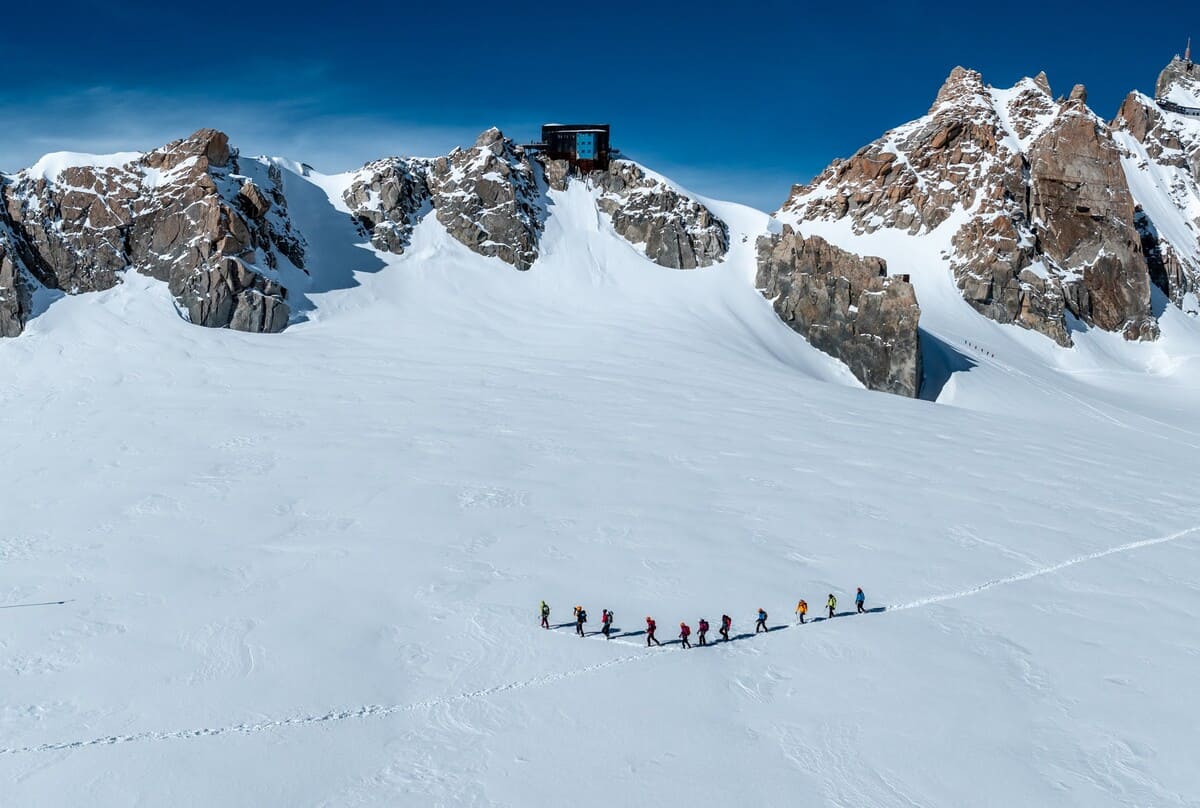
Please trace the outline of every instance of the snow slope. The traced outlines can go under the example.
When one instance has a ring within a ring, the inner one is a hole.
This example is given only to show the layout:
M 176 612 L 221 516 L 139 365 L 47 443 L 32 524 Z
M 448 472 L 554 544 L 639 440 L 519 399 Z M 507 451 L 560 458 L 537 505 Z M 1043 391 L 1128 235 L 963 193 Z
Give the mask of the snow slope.
M 173 315 L 166 288 L 136 274 L 111 291 L 60 299 L 0 348 L 0 410 L 7 414 L 0 526 L 0 768 L 5 804 L 22 805 L 1047 805 L 1196 805 L 1200 779 L 1192 759 L 1200 706 L 1189 693 L 1200 666 L 1192 617 L 1200 608 L 1200 505 L 1195 500 L 1200 341 L 1194 319 L 1168 310 L 1158 344 L 1134 344 L 1089 331 L 1070 352 L 1035 334 L 997 325 L 969 311 L 939 262 L 937 237 L 893 243 L 886 233 L 840 244 L 886 256 L 893 271 L 913 273 L 935 355 L 941 404 L 870 393 L 780 323 L 751 285 L 754 232 L 770 226 L 763 213 L 711 203 L 732 228 L 730 259 L 708 270 L 658 269 L 612 232 L 584 186 L 553 194 L 540 259 L 527 274 L 465 250 L 427 216 L 402 258 L 366 249 L 338 204 L 339 178 L 286 174 L 286 195 L 315 271 L 305 321 L 273 337 L 195 328 Z M 614 609 L 623 634 L 654 614 L 664 641 L 679 621 L 732 614 L 737 641 L 708 649 L 643 649 L 640 635 L 604 642 L 536 628 L 538 599 L 552 603 L 552 624 L 568 622 L 571 604 Z M 856 584 L 885 612 L 746 636 L 760 605 L 784 628 L 800 595 L 816 614 L 830 591 L 849 609 Z

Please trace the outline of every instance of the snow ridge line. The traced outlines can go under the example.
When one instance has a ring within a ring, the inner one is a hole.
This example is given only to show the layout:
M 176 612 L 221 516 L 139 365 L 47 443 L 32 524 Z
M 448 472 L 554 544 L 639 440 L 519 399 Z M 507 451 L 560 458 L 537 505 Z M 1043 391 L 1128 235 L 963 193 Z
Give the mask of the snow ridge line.
M 998 586 L 1020 582 L 1056 572 L 1078 564 L 1112 555 L 1150 546 L 1172 542 L 1200 531 L 1200 524 L 1166 536 L 1131 542 L 1069 559 L 1050 566 L 1003 578 L 991 580 L 975 587 L 957 592 L 934 596 L 907 603 L 887 606 L 886 611 L 895 611 L 921 607 L 974 595 Z
M 398 705 L 370 705 L 318 714 L 295 716 L 258 722 L 248 722 L 220 727 L 161 732 L 149 731 L 66 742 L 50 743 L 24 747 L 0 748 L 0 755 L 10 755 L 74 750 L 88 747 L 152 741 L 180 740 L 236 734 L 253 734 L 280 728 L 414 712 L 566 680 L 614 666 L 663 655 L 655 649 L 647 649 L 640 653 L 618 657 L 589 666 L 462 693 L 451 696 Z M 1199 525 L 1165 536 L 1131 542 L 1069 559 L 1052 565 L 1012 576 L 992 580 L 968 589 L 885 607 L 885 612 L 916 608 L 971 596 L 999 586 L 1015 583 L 1050 574 L 1072 566 L 1111 555 L 1175 541 L 1200 531 Z M 799 628 L 798 624 L 790 624 L 782 628 Z M 814 619 L 813 624 L 827 621 Z
M 10 755 L 66 751 L 95 746 L 102 746 L 151 741 L 181 740 L 235 734 L 254 734 L 278 728 L 308 725 L 412 712 L 483 698 L 505 692 L 539 686 L 579 676 L 617 665 L 628 663 L 647 657 L 650 651 L 612 659 L 589 666 L 443 697 L 405 704 L 389 705 L 369 705 L 319 714 L 295 716 L 258 722 L 250 722 L 217 727 L 160 732 L 146 731 L 122 735 L 113 735 L 84 740 L 43 744 L 24 747 L 0 748 L 0 755 Z

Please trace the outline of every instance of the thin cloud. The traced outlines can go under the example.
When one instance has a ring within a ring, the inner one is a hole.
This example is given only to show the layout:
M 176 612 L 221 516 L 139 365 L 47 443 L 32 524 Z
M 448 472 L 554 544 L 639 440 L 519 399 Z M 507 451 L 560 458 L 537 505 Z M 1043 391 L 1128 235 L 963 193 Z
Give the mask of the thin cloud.
M 95 153 L 151 149 L 207 126 L 225 131 L 244 154 L 270 154 L 303 160 L 324 171 L 349 170 L 375 158 L 391 155 L 434 155 L 471 142 L 489 124 L 452 126 L 388 120 L 365 114 L 336 115 L 323 112 L 319 99 L 290 98 L 276 101 L 224 100 L 94 86 L 78 92 L 42 96 L 36 100 L 0 100 L 0 119 L 5 120 L 6 137 L 0 144 L 0 169 L 11 172 L 31 164 L 50 150 Z

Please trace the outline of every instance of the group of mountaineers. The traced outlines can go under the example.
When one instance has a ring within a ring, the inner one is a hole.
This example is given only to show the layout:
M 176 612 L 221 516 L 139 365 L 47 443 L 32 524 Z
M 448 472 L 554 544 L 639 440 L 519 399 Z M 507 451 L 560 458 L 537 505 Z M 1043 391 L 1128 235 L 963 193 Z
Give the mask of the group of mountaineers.
M 587 636 L 584 627 L 588 620 L 587 610 L 578 605 L 573 608 L 575 631 L 578 636 Z M 614 621 L 614 612 L 606 608 L 602 612 L 600 633 L 607 639 L 611 639 Z M 646 616 L 646 647 L 663 645 L 656 637 L 657 623 L 651 616 Z M 678 638 L 682 649 L 692 648 L 690 640 L 692 629 L 685 621 L 680 621 Z M 698 646 L 709 645 L 707 635 L 711 624 L 704 618 L 700 618 L 697 627 Z M 758 608 L 754 634 L 771 631 L 767 625 L 768 614 L 764 609 Z M 726 614 L 722 614 L 719 633 L 723 641 L 730 641 L 729 632 L 732 626 L 732 618 Z M 805 624 L 809 604 L 801 598 L 795 609 L 799 624 Z M 539 608 L 542 628 L 549 629 L 550 607 L 543 599 Z M 858 586 L 855 597 L 856 610 L 858 614 L 865 613 L 865 595 L 862 588 Z M 836 617 L 837 597 L 831 592 L 826 601 L 829 620 Z

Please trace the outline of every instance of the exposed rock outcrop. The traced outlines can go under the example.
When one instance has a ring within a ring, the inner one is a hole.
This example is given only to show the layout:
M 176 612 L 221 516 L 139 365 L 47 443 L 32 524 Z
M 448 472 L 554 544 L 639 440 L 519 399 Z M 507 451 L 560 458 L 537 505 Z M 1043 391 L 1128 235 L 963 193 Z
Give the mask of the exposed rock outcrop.
M 355 175 L 342 198 L 370 236 L 375 248 L 400 255 L 407 248 L 414 227 L 430 209 L 454 238 L 481 255 L 494 256 L 522 270 L 530 268 L 537 256 L 547 205 L 535 171 L 539 167 L 548 188 L 564 191 L 572 178 L 568 162 L 541 158 L 532 163 L 522 149 L 494 128 L 481 134 L 473 147 L 434 159 L 390 158 L 369 163 Z M 686 269 L 707 266 L 722 259 L 728 250 L 728 228 L 707 207 L 627 161 L 613 161 L 608 170 L 591 172 L 583 179 L 600 189 L 596 205 L 610 217 L 614 228 L 624 239 L 642 248 L 649 259 L 665 267 Z
M 729 249 L 729 231 L 727 225 L 702 203 L 681 193 L 667 183 L 649 175 L 634 162 L 614 159 L 607 170 L 594 171 L 579 179 L 593 184 L 601 190 L 596 206 L 610 217 L 614 230 L 630 243 L 641 247 L 649 259 L 663 267 L 685 269 L 709 266 L 723 259 Z M 564 191 L 573 177 L 567 160 L 542 160 L 548 186 L 554 190 Z
M 1175 95 L 1174 90 L 1179 89 L 1186 93 L 1192 88 L 1200 84 L 1200 64 L 1175 56 L 1160 74 L 1156 81 L 1155 92 L 1155 97 L 1161 99 L 1171 98 Z M 1176 99 L 1178 103 L 1186 104 L 1189 99 L 1185 97 Z
M 33 282 L 13 246 L 11 233 L 4 222 L 4 216 L 0 211 L 0 337 L 16 337 L 22 332 L 29 317 L 30 313 Z
M 602 191 L 597 201 L 598 208 L 610 215 L 614 230 L 630 243 L 642 246 L 648 258 L 661 266 L 679 269 L 689 269 L 708 266 L 722 259 L 729 249 L 728 227 L 703 204 L 680 193 L 663 181 L 650 177 L 637 165 L 628 161 L 614 160 L 607 171 L 595 171 L 588 176 Z
M 773 305 L 780 318 L 815 347 L 843 361 L 867 388 L 912 397 L 919 395 L 922 373 L 918 328 L 920 312 L 913 287 L 906 281 L 888 276 L 883 259 L 858 256 L 831 245 L 819 237 L 804 238 L 787 225 L 780 234 L 761 237 L 758 242 L 757 286 Z
M 415 158 L 390 158 L 369 163 L 359 171 L 342 197 L 371 237 L 372 243 L 377 248 L 400 255 L 408 245 L 412 231 L 429 206 L 453 238 L 481 255 L 498 258 L 524 271 L 536 260 L 545 213 L 544 202 L 533 167 L 522 149 L 493 127 L 480 135 L 471 149 L 456 149 L 448 155 L 431 160 Z
M 1200 115 L 1186 114 L 1186 109 L 1200 110 L 1200 67 L 1175 58 L 1159 77 L 1156 90 L 1167 106 L 1160 107 L 1156 101 L 1140 93 L 1131 93 L 1124 101 L 1111 127 L 1122 154 L 1124 171 L 1130 179 L 1135 201 L 1141 205 L 1135 221 L 1153 283 L 1177 306 L 1191 314 L 1200 314 Z
M 1108 131 L 1078 99 L 1065 105 L 1045 132 L 1031 146 L 1028 153 L 1029 168 L 1030 212 L 1041 258 L 1048 266 L 1059 268 L 1066 307 L 1079 318 L 1104 330 L 1122 332 L 1127 339 L 1155 339 L 1159 330 L 1150 310 L 1150 280 L 1139 236 L 1134 225 L 1134 204 L 1120 161 L 1120 155 Z
M 1072 344 L 1067 313 L 1092 326 L 1120 332 L 1130 339 L 1154 339 L 1158 331 L 1150 309 L 1148 270 L 1134 222 L 1132 198 L 1121 167 L 1119 153 L 1106 126 L 1085 107 L 1083 89 L 1077 86 L 1069 100 L 1054 101 L 1044 74 L 1003 91 L 989 88 L 977 72 L 955 67 L 926 116 L 889 132 L 845 161 L 836 161 L 809 185 L 797 186 L 778 215 L 788 223 L 849 218 L 856 233 L 870 233 L 884 228 L 901 229 L 913 235 L 928 236 L 951 221 L 954 231 L 946 232 L 949 266 L 964 297 L 977 311 L 1000 322 L 1017 324 L 1043 333 L 1063 345 Z
M 369 163 L 357 172 L 354 179 L 343 195 L 344 200 L 370 235 L 372 244 L 378 249 L 395 254 L 402 254 L 410 242 L 413 229 L 431 198 L 426 176 L 426 161 L 388 158 Z
M 257 163 L 241 166 L 224 133 L 206 128 L 120 166 L 69 165 L 58 170 L 20 172 L 3 188 L 4 204 L 14 235 L 15 246 L 28 269 L 40 282 L 71 294 L 112 288 L 128 267 L 167 282 L 182 307 L 196 324 L 250 331 L 278 331 L 287 325 L 289 313 L 285 289 L 266 274 L 275 269 L 280 255 L 302 269 L 304 244 L 288 219 L 278 168 Z M 260 175 L 257 180 L 241 172 L 250 170 Z
M 481 134 L 471 149 L 458 149 L 429 163 L 428 182 L 436 216 L 449 233 L 462 243 L 481 255 L 497 257 L 521 270 L 528 270 L 538 255 L 538 242 L 544 218 L 544 205 L 533 169 L 522 148 L 503 136 L 499 129 L 492 128 Z

